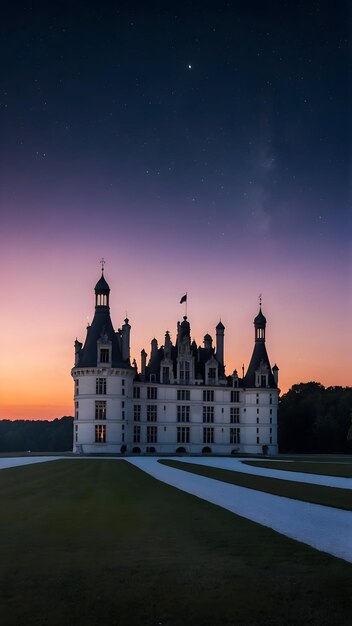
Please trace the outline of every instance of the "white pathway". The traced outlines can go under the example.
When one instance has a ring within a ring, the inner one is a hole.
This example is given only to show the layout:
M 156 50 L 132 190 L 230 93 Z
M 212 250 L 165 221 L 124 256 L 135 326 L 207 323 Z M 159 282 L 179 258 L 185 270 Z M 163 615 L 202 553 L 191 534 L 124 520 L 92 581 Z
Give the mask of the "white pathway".
M 163 482 L 228 510 L 243 517 L 268 527 L 295 540 L 305 543 L 319 550 L 329 553 L 352 563 L 352 512 L 308 503 L 261 492 L 218 481 L 160 464 L 157 458 L 139 457 L 126 457 L 125 460 L 154 477 Z M 242 464 L 238 459 L 214 458 L 187 458 L 183 457 L 181 461 L 251 473 L 262 473 L 250 470 L 262 470 Z M 74 457 L 49 456 L 31 457 L 0 458 L 0 469 L 57 460 L 70 460 Z M 314 483 L 313 479 L 322 478 L 330 478 L 332 482 L 329 486 L 341 486 L 334 481 L 342 480 L 334 477 L 321 477 L 306 474 L 300 476 L 306 479 L 296 482 L 307 482 Z M 296 480 L 296 472 L 279 472 L 283 479 Z M 99 461 L 97 457 L 82 457 Z M 277 476 L 273 470 L 263 470 L 267 472 L 271 471 Z M 124 460 L 120 457 L 113 460 Z
M 243 459 L 238 458 L 220 457 L 175 457 L 174 460 L 178 460 L 184 462 L 210 466 L 249 474 L 300 482 L 347 489 L 352 489 L 352 478 L 319 475 L 313 474 L 295 472 L 283 470 L 250 466 L 241 461 L 260 461 L 256 458 L 251 459 L 247 458 Z
M 352 512 L 277 496 L 221 482 L 160 464 L 155 458 L 128 458 L 129 462 L 159 480 L 186 492 L 220 506 L 243 517 L 273 529 L 282 534 L 352 563 Z M 216 463 L 217 459 L 199 459 L 199 463 L 208 464 L 208 460 Z M 225 459 L 219 459 L 220 463 Z M 194 458 L 188 461 L 193 462 Z
M 4 469 L 33 464 L 34 463 L 39 463 L 51 461 L 58 460 L 66 457 L 54 456 L 40 456 L 36 457 L 10 457 L 0 458 L 0 469 Z

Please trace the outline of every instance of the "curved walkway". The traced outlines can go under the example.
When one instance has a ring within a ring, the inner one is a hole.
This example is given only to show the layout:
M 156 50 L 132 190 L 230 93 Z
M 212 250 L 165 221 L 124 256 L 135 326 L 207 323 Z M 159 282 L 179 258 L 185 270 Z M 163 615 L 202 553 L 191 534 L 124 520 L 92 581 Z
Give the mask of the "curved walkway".
M 191 463 L 224 469 L 256 475 L 298 482 L 320 485 L 337 488 L 352 489 L 352 478 L 339 477 L 287 471 L 279 469 L 264 468 L 252 466 L 242 463 L 242 461 L 258 461 L 258 458 L 249 458 L 209 457 L 172 457 L 172 459 L 187 463 Z
M 243 517 L 268 527 L 295 540 L 308 544 L 314 548 L 336 556 L 352 563 L 352 513 L 350 512 L 273 495 L 225 483 L 160 464 L 156 458 L 147 458 L 128 458 L 129 462 L 157 479 L 163 482 L 228 510 Z M 215 466 L 209 462 L 223 459 L 198 459 L 199 464 Z M 193 462 L 194 458 L 187 461 Z

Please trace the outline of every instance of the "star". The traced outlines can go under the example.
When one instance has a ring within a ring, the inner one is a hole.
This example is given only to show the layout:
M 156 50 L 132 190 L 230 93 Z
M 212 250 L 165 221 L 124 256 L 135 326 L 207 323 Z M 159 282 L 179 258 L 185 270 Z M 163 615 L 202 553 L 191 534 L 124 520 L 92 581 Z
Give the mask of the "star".
M 192 65 L 190 63 L 188 66 L 188 69 L 192 69 Z

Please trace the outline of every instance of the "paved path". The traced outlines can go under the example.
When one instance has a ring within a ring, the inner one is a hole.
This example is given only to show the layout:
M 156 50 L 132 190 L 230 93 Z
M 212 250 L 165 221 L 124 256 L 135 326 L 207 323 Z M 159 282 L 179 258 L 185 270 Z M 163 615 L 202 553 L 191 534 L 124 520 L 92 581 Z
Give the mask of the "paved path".
M 273 529 L 282 534 L 320 550 L 341 558 L 352 563 L 352 513 L 350 512 L 273 495 L 225 483 L 212 479 L 162 465 L 154 458 L 131 458 L 127 461 L 159 480 L 193 495 L 224 508 L 243 517 Z M 199 463 L 206 464 L 217 459 L 199 459 Z M 194 458 L 188 461 L 193 462 Z
M 242 462 L 243 460 L 250 461 L 258 461 L 258 459 L 246 459 L 223 457 L 174 457 L 174 460 L 219 468 L 256 475 L 293 481 L 347 489 L 352 489 L 352 478 L 328 476 L 288 471 L 283 470 L 250 466 Z
M 155 478 L 163 482 L 228 510 L 243 517 L 268 527 L 291 538 L 343 559 L 352 563 L 352 512 L 277 496 L 225 483 L 159 464 L 157 458 L 139 457 L 111 458 L 115 460 L 126 460 Z M 183 462 L 194 463 L 233 470 L 277 477 L 276 471 L 242 465 L 239 459 L 219 458 L 182 458 Z M 69 460 L 80 457 L 40 456 L 28 457 L 0 458 L 0 469 L 58 460 Z M 314 475 L 298 474 L 305 479 L 296 481 L 314 483 L 317 478 L 330 478 L 332 482 L 329 486 L 341 486 L 334 481 L 341 481 L 338 477 L 321 477 Z M 291 480 L 296 480 L 297 473 L 280 471 L 280 477 Z M 98 461 L 99 457 L 83 457 Z M 251 470 L 263 470 L 269 474 Z M 315 484 L 328 484 L 320 481 Z
M 51 461 L 58 460 L 62 458 L 66 458 L 68 457 L 52 456 L 39 456 L 37 457 L 31 456 L 29 457 L 10 457 L 0 458 L 0 469 L 4 469 L 21 466 L 28 465 L 36 463 L 41 463 Z

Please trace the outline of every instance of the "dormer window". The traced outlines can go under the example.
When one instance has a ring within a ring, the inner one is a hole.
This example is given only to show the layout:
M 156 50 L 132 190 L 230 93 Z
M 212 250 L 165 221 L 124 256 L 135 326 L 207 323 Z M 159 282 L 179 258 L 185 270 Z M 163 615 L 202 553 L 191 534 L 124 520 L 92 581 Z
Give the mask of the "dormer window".
M 170 384 L 170 368 L 166 366 L 164 366 L 162 370 L 162 380 L 163 384 Z
M 109 363 L 110 359 L 110 357 L 109 352 L 110 352 L 109 348 L 100 348 L 100 350 L 99 359 L 100 363 Z
M 267 376 L 265 375 L 261 375 L 261 387 L 266 387 L 267 385 Z
M 208 376 L 209 380 L 214 380 L 215 383 L 216 375 L 216 368 L 214 367 L 210 367 L 208 370 Z
M 184 382 L 189 382 L 190 378 L 190 362 L 188 361 L 181 361 L 180 364 L 180 380 Z

